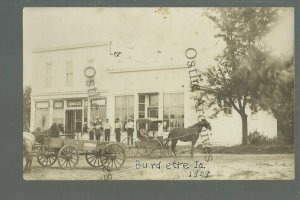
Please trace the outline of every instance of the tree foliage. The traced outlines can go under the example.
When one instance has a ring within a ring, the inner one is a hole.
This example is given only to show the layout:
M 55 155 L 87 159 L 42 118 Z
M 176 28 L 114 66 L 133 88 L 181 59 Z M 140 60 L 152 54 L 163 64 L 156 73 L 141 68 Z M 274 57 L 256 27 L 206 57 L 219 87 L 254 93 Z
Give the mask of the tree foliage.
M 30 119 L 31 103 L 31 87 L 28 86 L 23 89 L 23 130 L 25 131 L 29 131 L 30 127 Z
M 289 78 L 287 83 L 280 78 L 291 75 L 291 71 L 286 69 L 286 65 L 291 65 L 292 59 L 287 62 L 279 58 L 274 58 L 269 50 L 264 46 L 263 39 L 265 36 L 275 24 L 278 10 L 270 8 L 224 8 L 220 9 L 212 9 L 207 12 L 206 16 L 213 21 L 219 31 L 215 36 L 223 41 L 225 45 L 221 53 L 215 57 L 216 65 L 209 68 L 203 74 L 208 84 L 208 90 L 203 90 L 199 101 L 203 106 L 214 107 L 215 113 L 211 116 L 216 117 L 218 113 L 224 109 L 224 102 L 228 102 L 240 115 L 242 120 L 242 124 L 243 144 L 247 143 L 247 132 L 248 134 L 246 106 L 255 111 L 259 108 L 272 111 L 276 117 L 279 111 L 278 105 L 284 101 L 284 97 L 288 92 L 290 96 L 291 83 Z

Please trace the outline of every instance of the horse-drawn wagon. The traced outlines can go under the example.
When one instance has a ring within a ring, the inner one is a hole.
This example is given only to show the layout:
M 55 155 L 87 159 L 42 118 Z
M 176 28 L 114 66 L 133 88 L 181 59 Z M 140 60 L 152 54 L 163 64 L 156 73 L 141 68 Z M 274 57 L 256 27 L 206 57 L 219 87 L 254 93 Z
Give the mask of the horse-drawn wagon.
M 197 123 L 187 128 L 172 128 L 167 138 L 163 138 L 162 134 L 159 134 L 159 128 L 162 124 L 162 120 L 151 118 L 136 119 L 137 139 L 131 138 L 125 138 L 122 142 L 126 150 L 127 157 L 134 157 L 138 156 L 147 157 L 167 157 L 175 155 L 175 149 L 176 145 L 179 140 L 184 142 L 191 141 L 192 143 L 191 155 L 193 155 L 193 149 L 195 144 L 199 137 L 199 133 L 205 128 L 204 130 L 211 129 L 210 123 L 206 120 L 204 116 L 200 116 Z M 211 147 L 207 145 L 203 144 L 203 152 L 207 153 L 211 152 Z M 169 141 L 172 144 L 169 147 Z
M 120 169 L 123 165 L 126 157 L 124 148 L 120 144 L 101 141 L 87 140 L 68 139 L 60 138 L 45 138 L 43 144 L 35 144 L 33 150 L 30 154 L 37 156 L 37 160 L 40 165 L 45 166 L 51 166 L 57 161 L 59 165 L 62 169 L 71 169 L 76 167 L 79 161 L 79 155 L 84 155 L 87 163 L 93 167 L 102 167 L 108 170 L 116 170 Z
M 162 120 L 153 118 L 142 118 L 136 120 L 137 139 L 133 138 L 125 138 L 122 142 L 125 147 L 127 157 L 134 157 L 138 156 L 147 157 L 162 157 L 171 156 L 171 152 L 169 146 L 164 142 L 166 142 L 161 134 L 159 134 L 159 128 L 162 124 Z

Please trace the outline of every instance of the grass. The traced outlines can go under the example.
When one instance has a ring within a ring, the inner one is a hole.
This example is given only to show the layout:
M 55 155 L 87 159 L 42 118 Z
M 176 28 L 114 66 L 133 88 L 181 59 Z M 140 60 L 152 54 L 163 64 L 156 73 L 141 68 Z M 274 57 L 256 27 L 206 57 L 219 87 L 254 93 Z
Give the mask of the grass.
M 294 147 L 293 145 L 283 144 L 260 145 L 252 145 L 248 144 L 250 145 L 239 145 L 228 147 L 216 146 L 212 147 L 212 153 L 221 154 L 287 154 L 294 153 Z
M 294 145 L 288 144 L 275 144 L 257 145 L 249 144 L 247 145 L 237 145 L 228 147 L 222 146 L 212 146 L 212 150 L 211 154 L 290 154 L 295 152 Z M 176 149 L 177 153 L 182 154 L 188 153 L 189 154 L 191 146 L 189 145 L 181 145 L 176 147 Z M 202 146 L 198 145 L 194 150 L 195 153 L 199 152 L 203 153 L 202 150 Z

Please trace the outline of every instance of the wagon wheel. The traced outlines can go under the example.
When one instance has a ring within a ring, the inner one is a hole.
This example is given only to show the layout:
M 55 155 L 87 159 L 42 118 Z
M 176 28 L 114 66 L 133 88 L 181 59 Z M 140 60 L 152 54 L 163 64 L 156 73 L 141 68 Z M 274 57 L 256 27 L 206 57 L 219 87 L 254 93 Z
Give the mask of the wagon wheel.
M 132 137 L 127 137 L 122 140 L 122 145 L 125 149 L 125 151 L 126 157 L 132 158 L 137 156 L 138 150 L 137 141 Z M 131 139 L 133 142 L 133 144 L 131 144 Z M 128 145 L 128 141 L 129 139 L 129 143 Z
M 101 155 L 100 159 L 102 164 L 104 168 L 110 171 L 115 170 L 117 170 L 122 167 L 125 161 L 126 156 L 125 155 L 125 151 L 123 147 L 121 145 L 117 144 L 107 144 L 109 145 L 105 146 L 101 153 Z
M 37 157 L 37 160 L 40 165 L 49 167 L 50 166 L 51 166 L 56 162 L 57 158 L 57 152 L 54 151 L 54 149 L 46 146 L 40 146 L 38 150 L 39 153 Z
M 96 152 L 92 152 L 91 154 L 86 154 L 85 157 L 88 164 L 93 167 L 100 167 L 102 166 L 101 159 L 101 151 L 94 151 Z
M 139 150 L 140 155 L 144 157 L 162 157 L 162 149 L 163 149 L 162 145 L 160 141 L 156 139 L 151 139 L 151 140 L 143 142 L 140 147 Z
M 58 162 L 61 168 L 65 169 L 68 168 L 75 168 L 77 166 L 79 159 L 79 153 L 76 147 L 68 145 L 66 145 L 59 150 L 58 155 Z

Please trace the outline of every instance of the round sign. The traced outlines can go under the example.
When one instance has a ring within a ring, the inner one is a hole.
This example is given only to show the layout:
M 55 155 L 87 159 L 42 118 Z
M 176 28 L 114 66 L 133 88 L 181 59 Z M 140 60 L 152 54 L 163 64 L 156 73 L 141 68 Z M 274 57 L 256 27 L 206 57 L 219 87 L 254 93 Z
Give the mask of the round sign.
M 85 67 L 84 74 L 87 78 L 91 78 L 95 77 L 96 73 L 96 72 L 95 68 L 91 67 L 87 67 L 86 69 Z

